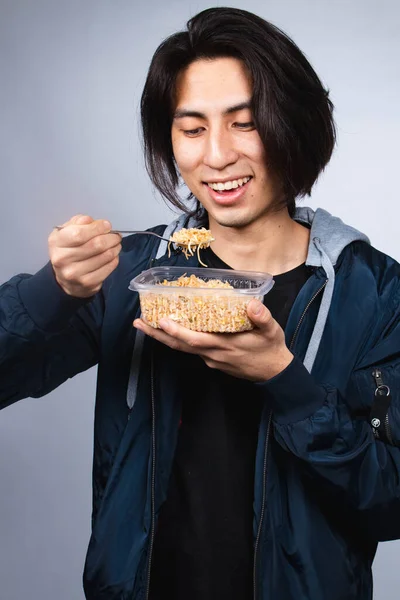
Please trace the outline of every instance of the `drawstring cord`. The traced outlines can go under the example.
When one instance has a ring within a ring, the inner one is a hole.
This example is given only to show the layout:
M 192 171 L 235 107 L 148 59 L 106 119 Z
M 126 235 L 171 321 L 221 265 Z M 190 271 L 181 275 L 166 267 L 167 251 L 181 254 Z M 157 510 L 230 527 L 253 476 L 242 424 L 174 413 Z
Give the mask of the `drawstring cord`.
M 328 281 L 323 293 L 317 318 L 311 338 L 309 343 L 304 361 L 304 365 L 309 372 L 311 372 L 320 344 L 326 323 L 332 299 L 335 281 L 335 272 L 331 261 L 321 245 L 319 237 L 313 238 L 313 242 L 321 257 L 321 265 L 325 271 Z

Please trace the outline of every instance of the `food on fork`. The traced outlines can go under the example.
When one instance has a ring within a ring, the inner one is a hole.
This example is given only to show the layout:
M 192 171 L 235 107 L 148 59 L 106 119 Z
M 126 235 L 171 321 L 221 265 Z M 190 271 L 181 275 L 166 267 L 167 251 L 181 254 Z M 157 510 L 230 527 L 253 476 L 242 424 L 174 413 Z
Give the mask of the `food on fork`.
M 170 236 L 170 240 L 168 246 L 168 254 L 170 257 L 170 247 L 172 243 L 181 248 L 186 258 L 193 256 L 196 251 L 199 262 L 202 266 L 207 266 L 201 261 L 200 254 L 200 250 L 209 247 L 214 240 L 212 236 L 211 231 L 203 227 L 201 228 L 182 228 Z

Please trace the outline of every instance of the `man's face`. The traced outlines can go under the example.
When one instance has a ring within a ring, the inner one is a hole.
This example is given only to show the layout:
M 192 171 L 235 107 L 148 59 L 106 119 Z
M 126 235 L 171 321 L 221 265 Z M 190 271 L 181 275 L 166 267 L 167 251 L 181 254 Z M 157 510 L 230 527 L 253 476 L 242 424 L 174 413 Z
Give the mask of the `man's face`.
M 174 115 L 171 134 L 174 156 L 181 175 L 190 190 L 208 212 L 211 226 L 213 222 L 226 227 L 246 227 L 268 214 L 278 195 L 278 185 L 267 169 L 265 150 L 253 123 L 250 107 L 252 92 L 251 81 L 242 62 L 232 58 L 221 58 L 212 60 L 200 60 L 193 63 L 182 72 L 177 80 Z

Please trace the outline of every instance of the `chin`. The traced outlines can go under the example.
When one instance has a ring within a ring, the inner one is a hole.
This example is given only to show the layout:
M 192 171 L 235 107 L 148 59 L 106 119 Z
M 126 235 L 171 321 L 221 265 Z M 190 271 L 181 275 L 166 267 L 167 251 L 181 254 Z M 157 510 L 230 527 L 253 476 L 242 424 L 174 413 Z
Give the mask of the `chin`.
M 227 228 L 242 229 L 252 224 L 253 221 L 242 220 L 238 219 L 224 219 L 226 220 L 220 219 L 215 219 L 219 226 Z
M 222 214 L 217 215 L 212 215 L 213 219 L 222 227 L 233 228 L 239 229 L 247 227 L 253 224 L 258 218 L 258 216 L 252 215 L 246 215 Z

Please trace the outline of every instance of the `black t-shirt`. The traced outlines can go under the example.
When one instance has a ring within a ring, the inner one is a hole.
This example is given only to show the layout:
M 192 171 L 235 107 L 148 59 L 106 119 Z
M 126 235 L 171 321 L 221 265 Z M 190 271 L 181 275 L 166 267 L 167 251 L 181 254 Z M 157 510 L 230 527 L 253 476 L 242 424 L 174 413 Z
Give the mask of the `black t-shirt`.
M 249 381 L 236 378 L 209 368 L 198 356 L 183 354 L 180 381 L 182 385 L 183 408 L 176 452 L 166 501 L 161 509 L 154 543 L 149 600 L 253 600 L 252 572 L 253 568 L 253 499 L 255 458 L 260 418 L 263 400 L 257 388 Z M 284 328 L 292 305 L 300 289 L 310 275 L 310 270 L 304 264 L 288 272 L 274 277 L 275 285 L 263 301 L 280 325 Z M 200 254 L 207 267 L 231 269 L 208 248 Z M 190 399 L 183 395 L 186 389 L 191 389 Z

